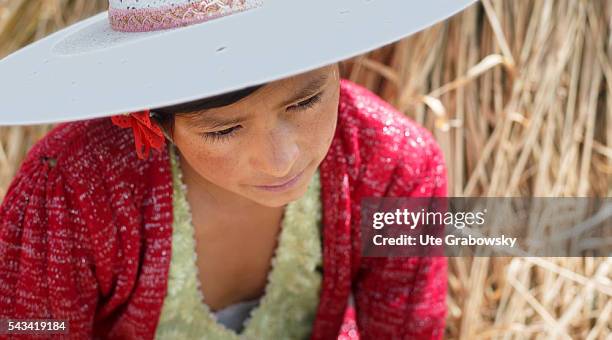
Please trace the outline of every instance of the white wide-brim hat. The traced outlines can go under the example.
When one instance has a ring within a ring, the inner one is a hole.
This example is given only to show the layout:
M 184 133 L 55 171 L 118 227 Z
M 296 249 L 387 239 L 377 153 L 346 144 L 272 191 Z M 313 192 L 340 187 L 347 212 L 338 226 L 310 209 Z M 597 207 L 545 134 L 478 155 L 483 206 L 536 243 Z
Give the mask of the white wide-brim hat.
M 48 36 L 0 60 L 0 125 L 44 124 L 95 118 L 178 104 L 280 79 L 318 68 L 370 51 L 398 40 L 447 18 L 471 4 L 475 0 L 438 0 L 420 1 L 398 0 L 109 0 L 109 10 L 84 20 Z

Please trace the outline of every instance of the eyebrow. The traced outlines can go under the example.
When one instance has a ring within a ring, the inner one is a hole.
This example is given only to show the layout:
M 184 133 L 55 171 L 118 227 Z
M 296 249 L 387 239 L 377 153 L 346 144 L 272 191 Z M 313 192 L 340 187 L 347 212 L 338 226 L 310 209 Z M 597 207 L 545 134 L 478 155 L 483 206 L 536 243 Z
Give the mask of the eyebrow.
M 216 128 L 240 123 L 248 119 L 248 117 L 225 118 L 221 117 L 217 117 L 205 113 L 211 109 L 199 111 L 197 115 L 194 115 L 191 122 L 196 127 L 213 129 Z M 297 101 L 313 95 L 325 85 L 329 77 L 328 74 L 323 74 L 311 80 L 290 99 L 284 102 L 281 106 L 285 106 Z

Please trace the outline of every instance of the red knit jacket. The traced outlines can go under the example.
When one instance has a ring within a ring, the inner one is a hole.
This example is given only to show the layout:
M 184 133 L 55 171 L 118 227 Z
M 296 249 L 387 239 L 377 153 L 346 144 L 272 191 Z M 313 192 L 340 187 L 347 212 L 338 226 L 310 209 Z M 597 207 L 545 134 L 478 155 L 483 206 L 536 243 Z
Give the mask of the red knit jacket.
M 172 210 L 172 182 L 168 151 L 153 152 L 148 160 L 138 160 L 131 131 L 114 126 L 109 117 L 59 124 L 31 149 L 7 191 L 0 209 L 0 319 L 48 318 L 69 320 L 70 338 L 153 339 L 166 291 L 171 252 Z M 330 148 L 320 167 L 323 233 L 323 273 L 319 304 L 310 339 L 337 339 L 343 324 L 349 293 L 353 293 L 355 303 L 354 316 L 361 339 L 440 339 L 443 335 L 446 309 L 445 300 L 447 279 L 445 258 L 362 258 L 360 250 L 360 199 L 367 196 L 410 197 L 446 196 L 447 177 L 443 155 L 431 134 L 368 90 L 342 79 L 337 128 Z

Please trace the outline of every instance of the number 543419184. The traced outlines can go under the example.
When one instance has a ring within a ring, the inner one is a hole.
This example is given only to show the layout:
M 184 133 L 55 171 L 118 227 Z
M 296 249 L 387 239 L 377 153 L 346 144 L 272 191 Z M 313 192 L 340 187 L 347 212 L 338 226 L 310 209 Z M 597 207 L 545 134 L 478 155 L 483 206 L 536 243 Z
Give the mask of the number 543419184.
M 49 319 L 0 319 L 0 334 L 68 334 L 68 324 L 67 320 Z

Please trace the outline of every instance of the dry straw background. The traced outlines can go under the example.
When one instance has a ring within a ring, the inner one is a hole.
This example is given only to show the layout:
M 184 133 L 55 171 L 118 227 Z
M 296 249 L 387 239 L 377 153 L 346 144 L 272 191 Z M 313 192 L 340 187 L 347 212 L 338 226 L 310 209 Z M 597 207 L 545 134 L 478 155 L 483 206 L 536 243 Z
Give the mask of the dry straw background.
M 400 42 L 346 61 L 345 77 L 367 86 L 433 132 L 444 150 L 449 170 L 449 192 L 451 196 L 587 196 L 610 197 L 612 185 L 612 0 L 482 0 L 462 13 Z M 511 258 L 450 258 L 447 339 L 612 339 L 612 258 Z M 0 0 L 0 57 L 71 23 L 106 9 L 106 0 Z M 0 127 L 0 199 L 5 192 L 28 149 L 49 130 L 50 126 Z

